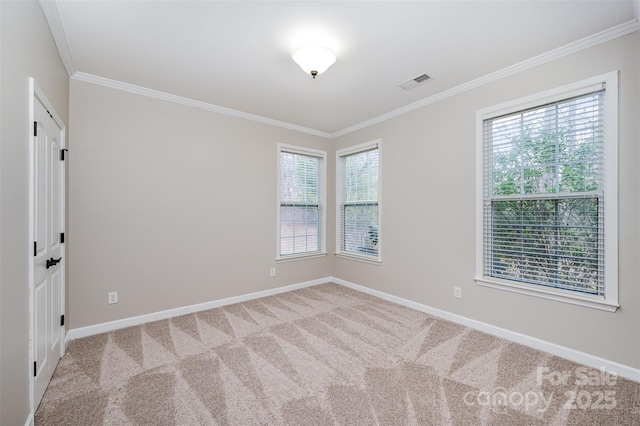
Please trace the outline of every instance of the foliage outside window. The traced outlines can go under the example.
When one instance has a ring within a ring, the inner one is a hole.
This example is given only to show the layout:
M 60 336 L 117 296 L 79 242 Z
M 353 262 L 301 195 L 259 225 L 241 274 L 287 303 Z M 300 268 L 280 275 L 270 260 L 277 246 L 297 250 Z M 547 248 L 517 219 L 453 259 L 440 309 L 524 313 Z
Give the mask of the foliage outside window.
M 308 149 L 279 145 L 279 194 L 278 211 L 279 215 L 278 228 L 278 259 L 282 259 L 324 253 L 325 215 L 324 201 L 325 171 L 325 152 Z
M 607 203 L 615 202 L 604 183 L 613 173 L 607 170 L 607 145 L 615 142 L 607 140 L 606 126 L 607 120 L 607 89 L 616 90 L 601 83 L 572 91 L 566 97 L 515 110 L 482 117 L 482 244 L 480 280 L 503 282 L 529 289 L 586 299 L 617 303 L 617 291 L 612 282 L 607 287 L 607 270 L 610 266 L 605 262 L 605 240 L 613 237 L 609 234 L 617 232 L 608 223 L 612 208 L 606 209 Z M 616 256 L 608 251 L 606 256 Z
M 337 238 L 338 254 L 379 261 L 380 255 L 379 222 L 380 193 L 380 180 L 379 142 L 374 142 L 338 151 L 337 156 Z

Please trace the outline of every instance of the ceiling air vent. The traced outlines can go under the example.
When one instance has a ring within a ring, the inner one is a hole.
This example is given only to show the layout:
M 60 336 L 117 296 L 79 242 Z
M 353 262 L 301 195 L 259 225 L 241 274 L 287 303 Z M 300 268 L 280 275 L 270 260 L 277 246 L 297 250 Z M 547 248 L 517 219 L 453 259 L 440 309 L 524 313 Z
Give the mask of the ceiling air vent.
M 431 78 L 427 74 L 423 74 L 400 84 L 398 86 L 405 90 L 409 90 L 414 88 Z

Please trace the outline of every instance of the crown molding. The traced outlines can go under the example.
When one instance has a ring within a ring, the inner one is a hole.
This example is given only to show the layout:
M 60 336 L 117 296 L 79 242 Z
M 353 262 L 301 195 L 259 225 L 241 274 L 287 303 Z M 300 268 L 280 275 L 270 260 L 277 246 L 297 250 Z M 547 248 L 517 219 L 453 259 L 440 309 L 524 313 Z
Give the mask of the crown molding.
M 111 88 L 210 111 L 225 115 L 321 137 L 327 139 L 334 139 L 377 124 L 462 93 L 578 52 L 640 30 L 640 0 L 634 0 L 635 19 L 576 41 L 497 71 L 478 78 L 410 104 L 340 130 L 331 133 L 216 105 L 147 88 L 78 71 L 76 69 L 55 1 L 47 0 L 39 0 L 50 28 L 64 65 L 71 79 Z
M 330 135 L 332 139 L 357 131 L 399 116 L 423 107 L 443 100 L 456 95 L 516 74 L 546 63 L 572 54 L 640 30 L 640 0 L 635 0 L 635 19 L 576 41 L 534 57 L 462 84 L 405 106 L 335 132 Z
M 273 119 L 236 110 L 212 104 L 143 87 L 82 72 L 75 72 L 71 77 L 72 80 L 80 81 L 110 88 L 144 96 L 210 111 L 224 115 L 256 122 L 321 137 L 327 139 L 331 139 L 331 134 L 326 132 L 294 124 Z
M 73 76 L 76 73 L 76 69 L 75 65 L 64 29 L 61 21 L 56 2 L 51 0 L 38 0 L 43 11 L 63 63 L 69 77 Z

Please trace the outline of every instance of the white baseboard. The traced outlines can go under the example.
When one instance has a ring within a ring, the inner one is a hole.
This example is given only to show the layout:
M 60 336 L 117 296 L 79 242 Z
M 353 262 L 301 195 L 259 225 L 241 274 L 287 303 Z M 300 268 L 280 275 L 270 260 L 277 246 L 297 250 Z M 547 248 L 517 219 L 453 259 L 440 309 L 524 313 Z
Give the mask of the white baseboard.
M 330 281 L 358 291 L 368 294 L 453 322 L 530 347 L 594 368 L 604 368 L 609 372 L 614 372 L 621 377 L 640 382 L 640 369 L 635 368 L 546 341 L 465 317 L 415 302 L 334 277 L 330 277 Z
M 133 317 L 72 329 L 68 331 L 65 340 L 65 346 L 69 341 L 80 338 L 124 328 L 134 326 L 178 316 L 202 311 L 233 304 L 278 294 L 294 290 L 330 282 L 331 277 L 327 277 L 295 284 L 233 297 L 201 303 Z
M 65 345 L 72 340 L 97 334 L 160 320 L 269 296 L 316 285 L 331 282 L 404 306 L 453 322 L 527 346 L 594 368 L 604 368 L 610 372 L 614 372 L 621 377 L 640 382 L 640 369 L 631 367 L 546 341 L 435 308 L 334 277 L 326 277 L 310 281 L 213 301 L 123 319 L 69 330 L 66 336 Z
M 33 426 L 34 424 L 34 417 L 33 413 L 30 413 L 25 423 L 25 426 Z

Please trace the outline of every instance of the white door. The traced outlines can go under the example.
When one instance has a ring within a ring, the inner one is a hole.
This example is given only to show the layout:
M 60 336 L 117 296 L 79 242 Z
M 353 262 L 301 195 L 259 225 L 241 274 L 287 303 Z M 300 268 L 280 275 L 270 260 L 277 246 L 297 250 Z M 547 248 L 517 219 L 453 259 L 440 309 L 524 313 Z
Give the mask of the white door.
M 32 296 L 32 327 L 33 373 L 34 377 L 33 394 L 34 410 L 38 406 L 63 351 L 64 275 L 64 185 L 64 127 L 38 89 L 34 89 L 33 108 L 33 136 L 31 177 L 32 187 L 32 233 L 33 237 L 32 280 L 31 292 Z

